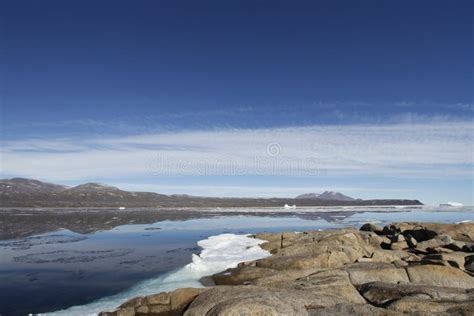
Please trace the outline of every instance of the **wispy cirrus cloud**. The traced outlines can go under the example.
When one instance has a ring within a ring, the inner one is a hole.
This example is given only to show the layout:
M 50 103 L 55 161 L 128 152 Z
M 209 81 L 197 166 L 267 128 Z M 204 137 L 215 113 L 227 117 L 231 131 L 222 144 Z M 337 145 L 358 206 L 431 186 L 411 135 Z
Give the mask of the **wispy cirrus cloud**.
M 302 176 L 377 175 L 381 176 L 426 178 L 433 177 L 473 177 L 474 126 L 468 121 L 439 121 L 435 123 L 377 125 L 344 125 L 257 129 L 225 129 L 213 131 L 189 131 L 147 134 L 109 138 L 96 137 L 81 139 L 63 138 L 4 141 L 2 151 L 2 173 L 57 181 L 86 180 L 92 178 L 131 178 L 157 176 L 203 175 L 267 175 Z
M 82 135 L 92 133 L 104 135 L 136 135 L 172 131 L 176 132 L 184 130 L 208 130 L 232 128 L 248 129 L 324 125 L 385 124 L 448 122 L 456 122 L 460 120 L 472 120 L 474 112 L 474 104 L 459 102 L 443 103 L 402 100 L 397 102 L 385 103 L 375 103 L 360 101 L 337 101 L 329 102 L 317 101 L 310 104 L 288 105 L 283 104 L 254 106 L 250 105 L 237 105 L 220 108 L 212 108 L 196 110 L 181 110 L 177 109 L 161 111 L 157 113 L 139 114 L 124 116 L 110 116 L 105 118 L 55 119 L 57 120 L 4 122 L 4 131 L 11 137 L 16 138 L 40 134 L 41 135 Z

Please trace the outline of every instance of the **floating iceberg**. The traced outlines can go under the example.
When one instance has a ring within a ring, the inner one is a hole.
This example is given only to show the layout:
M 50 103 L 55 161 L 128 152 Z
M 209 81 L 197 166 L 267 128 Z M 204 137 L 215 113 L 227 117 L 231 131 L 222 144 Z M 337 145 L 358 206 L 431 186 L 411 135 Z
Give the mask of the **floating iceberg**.
M 463 207 L 463 204 L 462 203 L 454 202 L 448 202 L 440 204 L 440 207 Z
M 284 207 L 284 209 L 296 209 L 296 205 L 293 205 L 291 206 L 287 204 L 285 204 Z

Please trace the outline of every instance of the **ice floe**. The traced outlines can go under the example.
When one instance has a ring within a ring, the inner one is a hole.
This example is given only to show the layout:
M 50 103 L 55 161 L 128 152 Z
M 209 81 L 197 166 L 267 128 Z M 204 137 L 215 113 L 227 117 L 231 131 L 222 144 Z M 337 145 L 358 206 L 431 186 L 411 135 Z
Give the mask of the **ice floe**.
M 77 242 L 82 241 L 88 238 L 84 236 L 75 236 L 59 234 L 52 234 L 50 235 L 33 236 L 20 239 L 0 242 L 0 247 L 10 248 L 14 250 L 25 250 L 35 246 L 47 245 L 52 244 L 61 244 Z
M 139 296 L 143 296 L 184 287 L 204 287 L 199 281 L 202 277 L 214 274 L 230 268 L 235 267 L 241 262 L 249 261 L 270 256 L 270 253 L 259 247 L 263 240 L 252 238 L 247 235 L 221 234 L 199 241 L 198 244 L 202 249 L 201 254 L 192 256 L 192 262 L 178 270 L 156 278 L 142 282 L 128 290 L 109 297 L 106 297 L 91 303 L 85 305 L 75 306 L 64 310 L 39 315 L 66 315 L 70 316 L 79 315 L 95 315 L 102 311 L 108 311 L 113 310 L 128 299 Z

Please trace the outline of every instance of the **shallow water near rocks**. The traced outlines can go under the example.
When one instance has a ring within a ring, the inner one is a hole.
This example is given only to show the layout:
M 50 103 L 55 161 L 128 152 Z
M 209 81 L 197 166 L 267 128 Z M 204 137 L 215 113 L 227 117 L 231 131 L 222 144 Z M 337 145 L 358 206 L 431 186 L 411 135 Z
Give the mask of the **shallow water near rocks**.
M 180 287 L 185 282 L 179 275 L 183 273 L 181 268 L 190 263 L 193 254 L 199 254 L 202 250 L 196 243 L 211 236 L 225 233 L 242 234 L 261 232 L 290 231 L 299 231 L 359 226 L 364 223 L 371 222 L 383 224 L 396 221 L 412 221 L 454 223 L 469 220 L 474 221 L 473 208 L 466 207 L 461 209 L 441 210 L 435 208 L 411 209 L 397 209 L 381 211 L 376 209 L 362 209 L 345 213 L 340 210 L 326 210 L 324 215 L 314 216 L 304 211 L 293 216 L 264 215 L 256 216 L 234 216 L 230 214 L 208 218 L 193 219 L 181 221 L 164 221 L 151 224 L 119 226 L 111 230 L 87 234 L 80 234 L 65 230 L 13 240 L 0 241 L 0 315 L 24 315 L 30 313 L 46 313 L 86 304 L 102 299 L 102 303 L 106 304 L 109 297 L 118 294 L 121 299 L 135 295 L 133 291 L 141 286 L 146 285 L 150 291 L 163 289 L 170 290 Z

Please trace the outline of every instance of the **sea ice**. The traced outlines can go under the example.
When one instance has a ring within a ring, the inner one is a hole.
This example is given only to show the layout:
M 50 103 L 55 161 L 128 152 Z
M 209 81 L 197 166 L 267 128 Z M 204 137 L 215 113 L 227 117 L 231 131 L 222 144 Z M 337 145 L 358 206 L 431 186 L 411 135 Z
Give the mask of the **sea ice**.
M 89 304 L 71 307 L 64 310 L 38 315 L 66 315 L 70 316 L 81 315 L 96 315 L 101 311 L 108 311 L 113 310 L 127 300 L 134 297 L 155 294 L 164 291 L 171 291 L 178 288 L 187 287 L 204 287 L 199 281 L 202 277 L 214 274 L 230 268 L 235 267 L 241 262 L 254 260 L 270 256 L 270 253 L 260 248 L 259 245 L 265 241 L 253 238 L 246 235 L 222 234 L 207 238 L 198 242 L 198 246 L 203 248 L 200 255 L 193 254 L 191 263 L 176 271 L 172 272 L 160 277 L 142 282 L 130 289 L 112 296 L 103 298 Z

